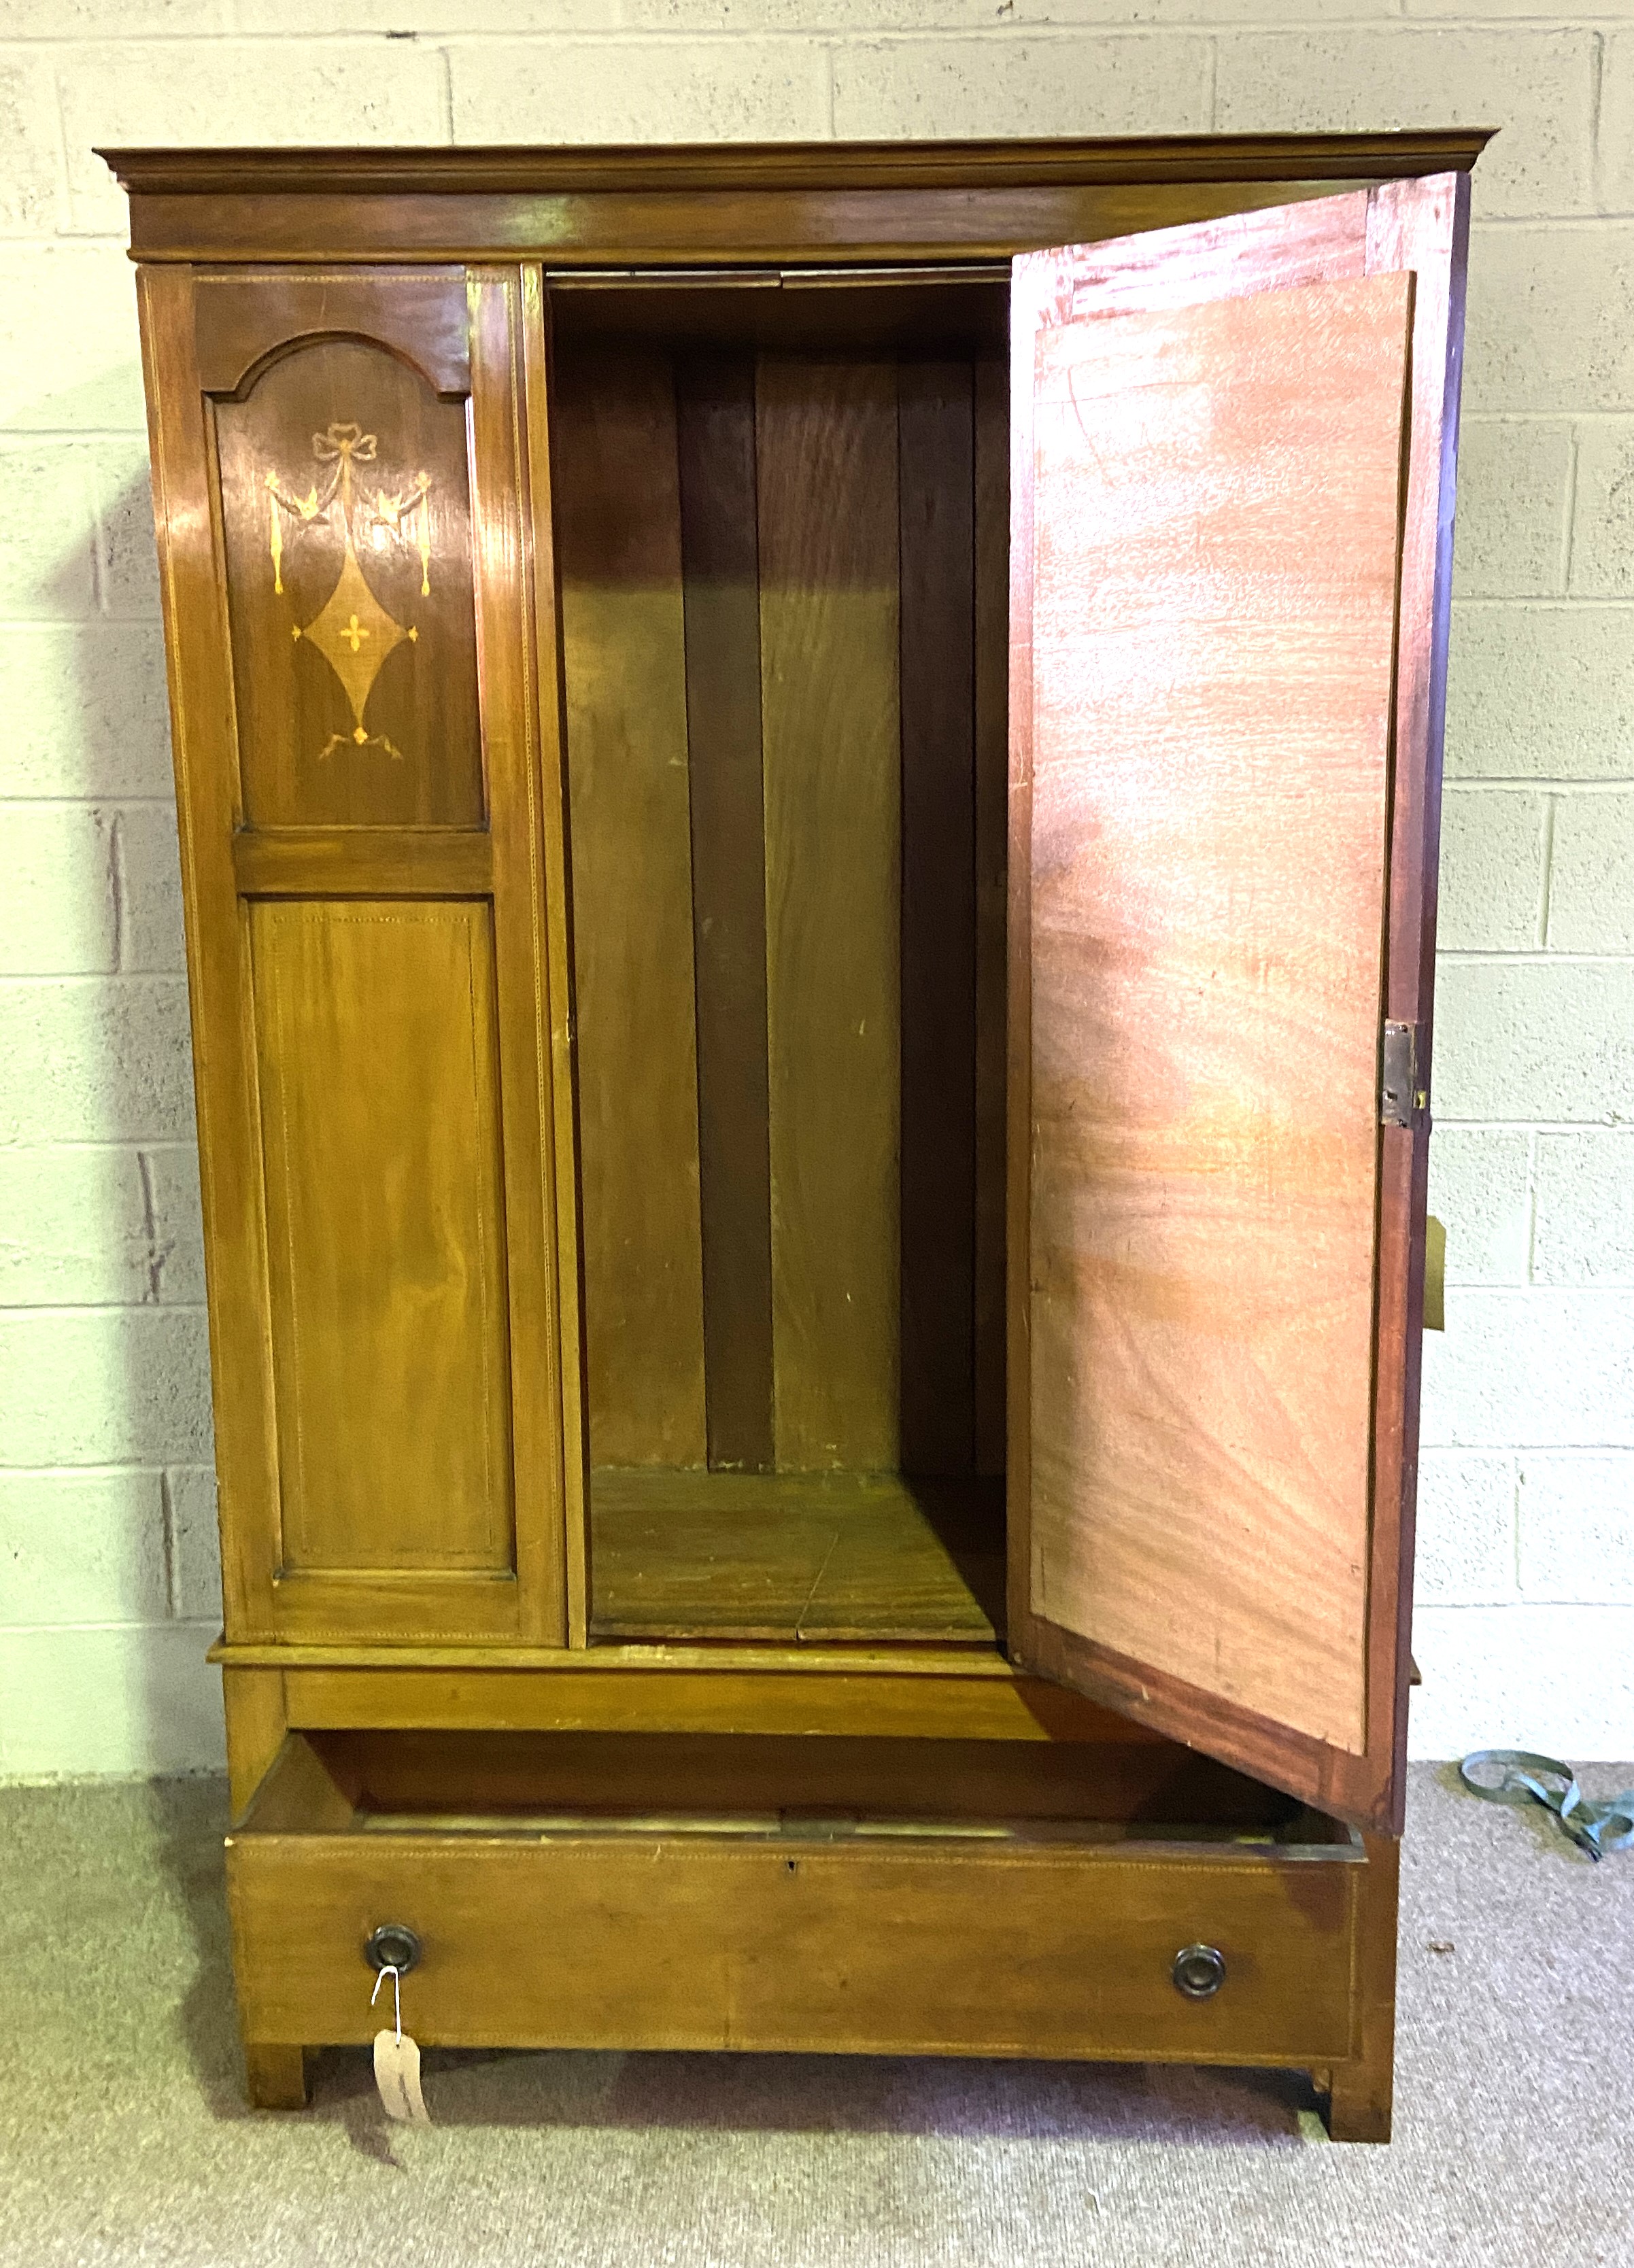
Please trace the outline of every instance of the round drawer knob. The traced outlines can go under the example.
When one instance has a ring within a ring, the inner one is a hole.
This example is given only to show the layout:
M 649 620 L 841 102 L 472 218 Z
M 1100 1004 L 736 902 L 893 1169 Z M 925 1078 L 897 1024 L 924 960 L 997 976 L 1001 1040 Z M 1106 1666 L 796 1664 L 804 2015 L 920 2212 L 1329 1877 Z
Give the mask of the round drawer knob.
M 406 1926 L 388 1924 L 377 1926 L 365 1942 L 364 1955 L 369 1964 L 378 1971 L 391 1968 L 406 1974 L 418 1963 L 422 1952 L 421 1942 L 416 1933 Z
M 1199 1943 L 1188 1946 L 1176 1954 L 1172 1967 L 1172 1977 L 1177 1991 L 1190 1999 L 1205 1999 L 1217 1992 L 1225 1981 L 1226 1971 L 1225 1959 L 1217 1948 Z

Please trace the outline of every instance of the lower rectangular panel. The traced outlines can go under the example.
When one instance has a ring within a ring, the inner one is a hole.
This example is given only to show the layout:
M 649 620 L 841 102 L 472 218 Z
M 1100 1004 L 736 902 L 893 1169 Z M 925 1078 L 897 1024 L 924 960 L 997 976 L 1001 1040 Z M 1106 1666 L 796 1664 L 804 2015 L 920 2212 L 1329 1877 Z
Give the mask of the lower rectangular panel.
M 1352 1949 L 1366 1864 L 1354 1843 L 1288 1843 L 1152 1826 L 1036 1817 L 1008 1822 L 958 1813 L 917 1820 L 767 1814 L 442 1816 L 386 1812 L 293 1740 L 228 1850 L 239 1992 L 247 2038 L 264 2044 L 364 2042 L 379 2028 L 365 1943 L 386 1923 L 413 1929 L 423 1951 L 403 1984 L 404 2021 L 425 2043 L 975 2054 L 1327 2066 L 1353 2054 Z M 1208 1999 L 1188 1999 L 1173 1981 L 1176 1954 L 1196 1943 L 1218 1949 L 1225 1979 Z
M 271 1337 L 276 1391 L 283 1572 L 306 1577 L 511 1576 L 515 1571 L 505 1241 L 490 909 L 475 901 L 254 901 L 249 908 L 266 1175 Z M 404 1620 L 387 1602 L 372 1626 L 393 1634 Z
M 504 1642 L 516 1636 L 521 1620 L 521 1587 L 515 1575 L 454 1569 L 403 1572 L 282 1572 L 275 1578 L 270 1596 L 279 1635 L 291 1642 L 335 1643 L 350 1639 L 406 1647 L 432 1644 L 458 1645 L 466 1641 Z

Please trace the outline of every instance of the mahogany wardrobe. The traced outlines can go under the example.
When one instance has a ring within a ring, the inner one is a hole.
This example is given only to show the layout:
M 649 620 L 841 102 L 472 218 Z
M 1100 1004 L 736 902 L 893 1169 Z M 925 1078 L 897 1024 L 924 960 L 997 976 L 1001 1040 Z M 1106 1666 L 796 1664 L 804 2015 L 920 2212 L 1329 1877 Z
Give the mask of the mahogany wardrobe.
M 120 151 L 140 290 L 186 900 L 223 1542 L 232 1926 L 251 2100 L 298 2104 L 309 2049 L 371 2038 L 378 1970 L 399 1970 L 404 2026 L 437 2044 L 914 2052 L 1282 2066 L 1309 2073 L 1336 2137 L 1388 2136 L 1419 1365 L 1439 769 L 1468 194 L 1479 133 L 1356 137 L 540 151 Z

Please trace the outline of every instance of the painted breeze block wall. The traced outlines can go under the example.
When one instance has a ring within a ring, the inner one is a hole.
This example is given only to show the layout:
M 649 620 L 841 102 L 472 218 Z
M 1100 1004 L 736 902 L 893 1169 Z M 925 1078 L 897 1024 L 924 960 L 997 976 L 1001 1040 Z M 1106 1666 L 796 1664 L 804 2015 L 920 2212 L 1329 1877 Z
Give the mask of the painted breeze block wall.
M 1583 1757 L 1634 1755 L 1634 12 L 1625 1 L 1557 15 L 1492 0 L 1146 0 L 1125 18 L 1106 0 L 10 0 L 0 29 L 0 1779 L 208 1769 L 221 1759 L 218 1688 L 202 1654 L 218 1624 L 208 1372 L 177 863 L 135 311 L 122 197 L 91 151 L 103 144 L 570 142 L 1365 129 L 1476 122 L 1502 129 L 1476 171 L 1447 761 L 1432 1204 L 1448 1226 L 1447 1331 L 1427 1344 L 1413 1749 L 1422 1756 L 1513 1742 Z

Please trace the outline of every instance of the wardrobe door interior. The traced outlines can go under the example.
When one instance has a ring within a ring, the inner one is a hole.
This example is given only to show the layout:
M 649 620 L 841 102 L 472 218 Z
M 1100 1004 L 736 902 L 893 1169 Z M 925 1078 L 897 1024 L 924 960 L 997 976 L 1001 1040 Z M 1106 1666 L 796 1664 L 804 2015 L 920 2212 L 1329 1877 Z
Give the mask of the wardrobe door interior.
M 1010 1644 L 1016 1657 L 1296 1794 L 1368 1825 L 1400 1830 L 1406 1705 L 1437 804 L 1467 180 L 1448 175 L 1017 261 L 1012 317 Z

